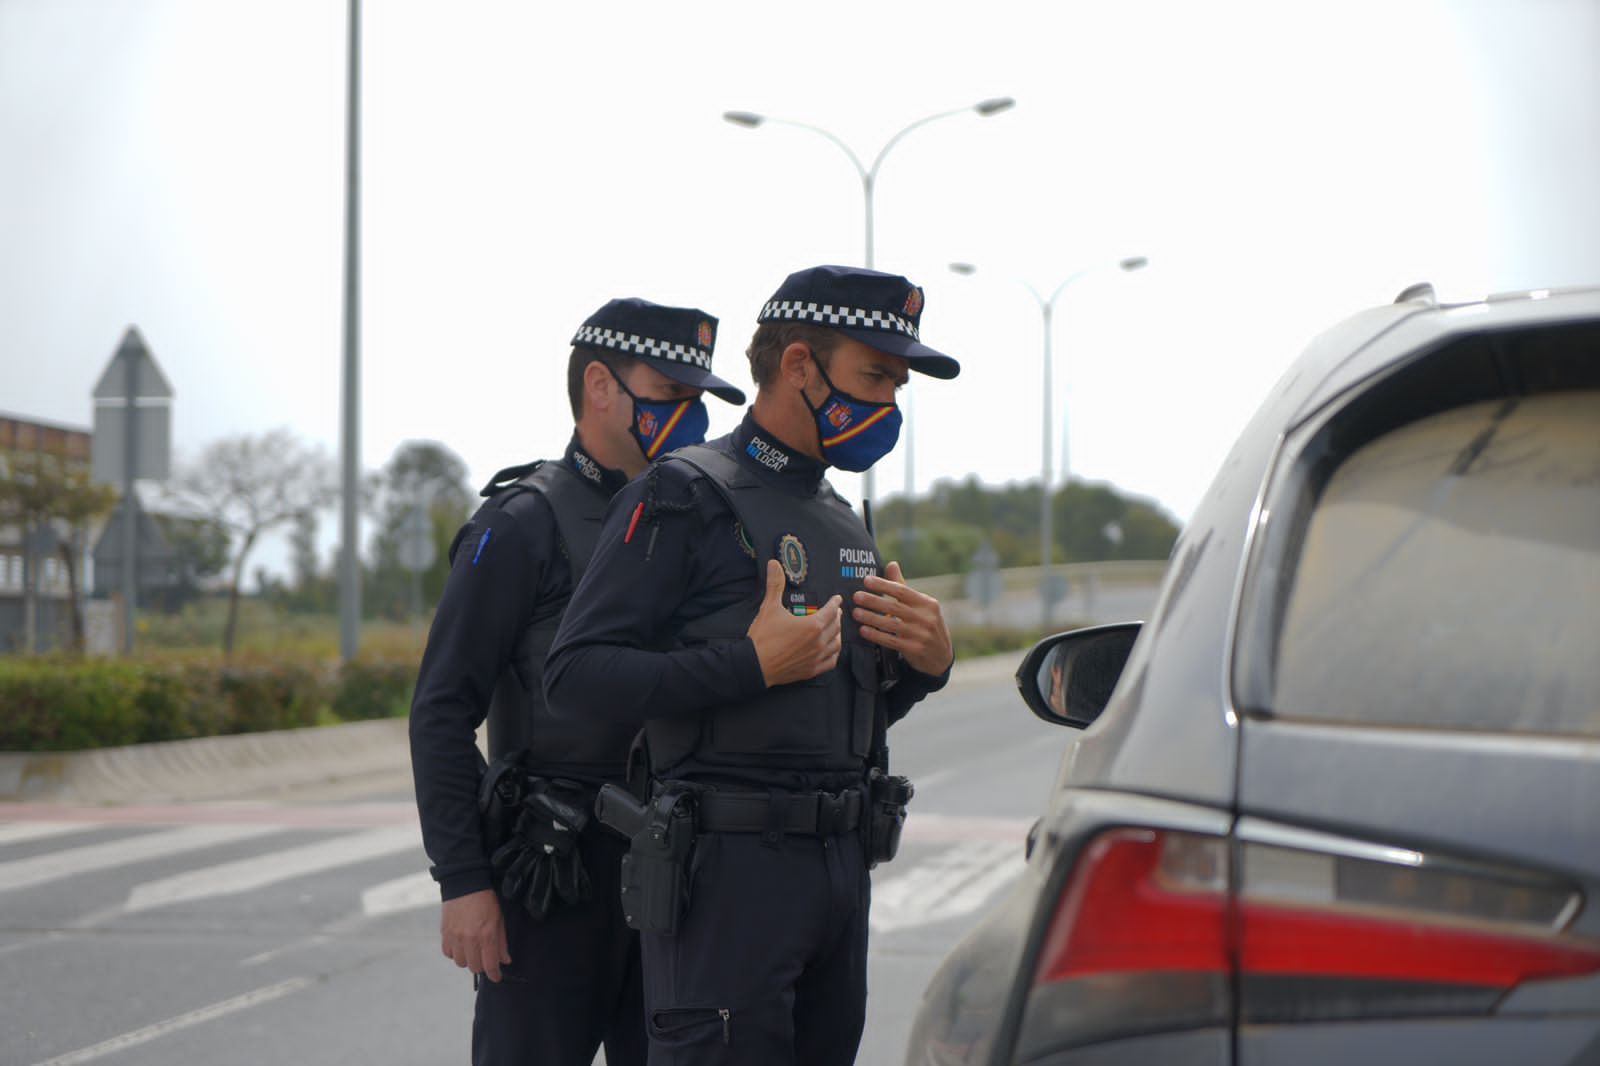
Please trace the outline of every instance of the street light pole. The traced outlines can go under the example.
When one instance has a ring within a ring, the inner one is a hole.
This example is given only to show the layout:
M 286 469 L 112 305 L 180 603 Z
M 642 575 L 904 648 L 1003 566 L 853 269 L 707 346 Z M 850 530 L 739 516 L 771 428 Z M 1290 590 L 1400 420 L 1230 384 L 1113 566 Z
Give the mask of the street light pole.
M 347 83 L 345 258 L 344 268 L 341 449 L 341 540 L 338 576 L 341 660 L 349 662 L 358 652 L 361 603 L 358 508 L 359 500 L 360 320 L 360 0 L 349 0 Z
M 1041 494 L 1039 523 L 1041 620 L 1046 629 L 1053 623 L 1053 474 L 1052 470 L 1053 398 L 1052 378 L 1053 356 L 1053 316 L 1056 303 L 1068 286 L 1098 268 L 1089 268 L 1073 273 L 1059 283 L 1047 299 L 1030 282 L 1021 282 L 1037 303 L 1041 313 L 1043 341 L 1041 378 L 1042 400 Z M 1149 263 L 1145 256 L 1123 258 L 1116 264 L 1121 271 L 1129 272 L 1141 269 Z M 958 262 L 948 265 L 953 272 L 964 275 L 976 274 L 977 267 L 971 263 Z M 1065 415 L 1063 415 L 1063 484 L 1068 480 Z
M 875 269 L 874 196 L 878 173 L 888 152 L 911 131 L 938 120 L 971 112 L 987 117 L 1009 109 L 1016 104 L 1012 97 L 995 97 L 964 107 L 935 113 L 911 123 L 892 136 L 877 153 L 870 166 L 865 165 L 853 149 L 834 133 L 810 124 L 743 111 L 728 111 L 721 116 L 731 124 L 752 129 L 768 124 L 789 126 L 809 131 L 825 138 L 843 151 L 857 170 L 863 191 L 865 232 L 864 245 L 866 269 Z M 905 430 L 907 502 L 907 540 L 909 545 L 911 529 L 911 507 L 914 490 L 914 447 L 911 422 L 908 417 L 903 423 Z M 862 492 L 864 501 L 870 503 L 875 490 L 875 470 L 871 467 L 863 473 Z

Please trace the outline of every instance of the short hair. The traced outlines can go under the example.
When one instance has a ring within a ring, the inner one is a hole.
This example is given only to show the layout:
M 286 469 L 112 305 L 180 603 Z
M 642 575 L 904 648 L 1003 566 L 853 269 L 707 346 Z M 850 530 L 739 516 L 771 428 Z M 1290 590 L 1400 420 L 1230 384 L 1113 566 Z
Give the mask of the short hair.
M 568 395 L 574 421 L 581 419 L 584 393 L 584 373 L 590 362 L 599 361 L 620 378 L 639 362 L 638 358 L 606 349 L 584 345 L 575 345 L 570 355 L 568 369 Z
M 775 321 L 759 324 L 746 353 L 749 360 L 752 379 L 759 388 L 776 381 L 782 354 L 792 343 L 803 343 L 809 346 L 816 357 L 825 364 L 829 356 L 844 338 L 839 332 L 803 322 L 787 321 Z

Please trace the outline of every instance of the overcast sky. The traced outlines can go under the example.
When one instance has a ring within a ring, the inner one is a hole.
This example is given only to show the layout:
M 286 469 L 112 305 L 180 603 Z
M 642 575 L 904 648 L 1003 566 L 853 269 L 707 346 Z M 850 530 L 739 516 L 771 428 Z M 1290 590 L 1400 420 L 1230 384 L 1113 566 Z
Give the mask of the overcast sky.
M 477 483 L 502 466 L 556 453 L 571 431 L 562 375 L 572 331 L 604 299 L 626 295 L 700 307 L 721 319 L 718 371 L 748 387 L 743 352 L 759 305 L 793 268 L 863 257 L 862 190 L 846 156 L 820 136 L 791 128 L 739 129 L 719 119 L 725 109 L 751 110 L 825 127 L 869 160 L 898 129 L 926 115 L 1009 94 L 1019 106 L 989 119 L 966 113 L 915 130 L 886 157 L 877 191 L 877 265 L 925 285 L 924 340 L 964 361 L 958 381 L 915 380 L 907 402 L 919 491 L 939 478 L 1037 479 L 1040 463 L 1040 315 L 1022 280 L 1047 293 L 1072 273 L 1142 253 L 1149 270 L 1090 272 L 1063 292 L 1055 322 L 1056 376 L 1073 474 L 1154 498 L 1181 520 L 1190 513 L 1246 417 L 1307 340 L 1339 319 L 1427 278 L 1445 299 L 1600 280 L 1600 0 L 1384 0 L 1380 2 L 1136 2 L 560 4 L 370 1 L 365 6 L 362 465 L 379 467 L 406 438 L 437 438 L 464 457 Z M 0 0 L 0 411 L 87 427 L 90 390 L 128 324 L 137 324 L 176 389 L 175 446 L 181 459 L 222 435 L 284 426 L 338 454 L 346 5 L 332 0 Z M 906 436 L 880 467 L 879 493 L 904 489 Z M 713 434 L 732 428 L 737 412 L 711 400 Z M 973 278 L 948 273 L 951 259 L 980 265 Z

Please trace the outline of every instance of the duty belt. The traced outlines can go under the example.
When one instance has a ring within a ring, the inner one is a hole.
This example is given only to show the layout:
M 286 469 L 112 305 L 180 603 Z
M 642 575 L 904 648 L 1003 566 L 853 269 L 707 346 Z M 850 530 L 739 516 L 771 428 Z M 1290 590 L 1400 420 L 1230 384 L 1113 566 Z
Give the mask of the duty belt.
M 815 792 L 737 792 L 708 790 L 700 793 L 697 800 L 698 828 L 709 832 L 749 832 L 766 833 L 778 829 L 787 834 L 818 836 L 836 836 L 857 830 L 861 821 L 864 794 L 858 788 L 837 793 Z

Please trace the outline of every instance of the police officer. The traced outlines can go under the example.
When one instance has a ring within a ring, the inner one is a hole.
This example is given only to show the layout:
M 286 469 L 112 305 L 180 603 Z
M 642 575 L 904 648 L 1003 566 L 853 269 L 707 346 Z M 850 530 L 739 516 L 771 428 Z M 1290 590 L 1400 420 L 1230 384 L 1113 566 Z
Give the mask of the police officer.
M 644 721 L 656 792 L 651 833 L 634 838 L 633 873 L 678 854 L 645 852 L 680 830 L 663 812 L 692 811 L 695 833 L 685 868 L 682 917 L 642 936 L 651 1066 L 729 1064 L 831 1066 L 854 1061 L 865 1018 L 870 863 L 892 853 L 905 796 L 880 800 L 885 728 L 946 681 L 954 655 L 939 603 L 906 585 L 897 563 L 883 564 L 867 527 L 823 479 L 828 466 L 862 471 L 894 447 L 901 419 L 894 395 L 912 370 L 951 379 L 960 366 L 917 339 L 924 292 L 901 276 L 828 265 L 793 273 L 761 311 L 748 354 L 759 395 L 734 434 L 666 457 L 617 495 L 546 664 L 546 690 L 554 714 L 577 721 Z M 625 876 L 626 891 L 652 899 L 638 913 L 659 912 L 653 886 L 673 881 Z
M 628 1066 L 645 1061 L 637 935 L 627 929 L 618 907 L 617 869 L 625 843 L 587 820 L 598 786 L 622 779 L 634 728 L 592 716 L 556 722 L 545 709 L 541 680 L 544 658 L 574 585 L 585 571 L 607 500 L 651 459 L 675 447 L 703 440 L 708 421 L 702 391 L 742 404 L 744 394 L 710 372 L 717 320 L 701 311 L 625 299 L 610 301 L 587 320 L 573 338 L 566 385 L 576 427 L 562 459 L 503 469 L 481 492 L 488 498 L 451 545 L 451 568 L 423 657 L 409 721 L 413 771 L 424 842 L 442 897 L 442 953 L 473 973 L 477 994 L 472 1037 L 472 1062 L 588 1066 L 602 1042 L 611 1066 Z M 488 713 L 491 766 L 487 776 L 473 734 Z

